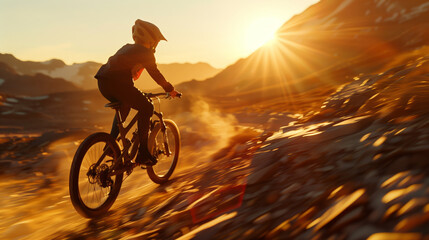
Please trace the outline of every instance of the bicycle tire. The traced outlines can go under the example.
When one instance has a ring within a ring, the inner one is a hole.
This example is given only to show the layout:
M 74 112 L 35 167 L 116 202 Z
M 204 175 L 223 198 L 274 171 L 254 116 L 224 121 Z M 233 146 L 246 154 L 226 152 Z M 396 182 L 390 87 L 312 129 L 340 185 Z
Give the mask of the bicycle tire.
M 88 174 L 92 165 L 88 168 L 87 175 L 83 176 L 84 170 L 82 173 L 83 168 L 88 166 L 82 167 L 84 158 L 85 160 L 85 165 L 92 163 L 92 160 L 96 162 L 103 152 L 104 146 L 108 146 L 113 151 L 114 157 L 112 163 L 113 165 L 115 161 L 120 155 L 120 150 L 116 142 L 109 134 L 102 132 L 98 132 L 89 136 L 81 143 L 76 152 L 71 166 L 69 178 L 69 191 L 71 200 L 74 207 L 78 213 L 87 218 L 97 218 L 107 213 L 107 212 L 113 204 L 119 193 L 122 183 L 123 177 L 123 173 L 114 176 L 114 182 L 108 187 L 101 187 L 99 182 L 91 183 L 90 175 L 89 177 Z M 86 202 L 86 197 L 82 195 L 79 183 L 84 184 L 86 177 L 89 184 L 87 192 L 89 193 L 91 187 L 94 187 L 93 198 L 97 186 L 101 189 L 101 198 L 108 197 L 99 206 L 93 207 Z M 103 196 L 104 190 L 105 188 L 109 188 L 107 195 Z M 92 181 L 96 181 L 97 179 L 93 177 Z M 101 146 L 101 152 L 96 150 L 100 148 Z M 109 165 L 106 162 L 104 167 Z M 106 160 L 106 156 L 103 160 Z M 82 174 L 80 179 L 80 173 Z
M 173 151 L 172 156 L 168 157 L 164 154 L 157 155 L 158 162 L 156 165 L 147 167 L 147 171 L 148 175 L 153 182 L 160 184 L 167 182 L 173 173 L 177 165 L 178 160 L 181 146 L 180 139 L 180 133 L 178 128 L 174 121 L 168 119 L 164 120 L 166 127 L 166 132 L 170 142 L 169 147 Z M 157 144 L 157 138 L 162 137 L 161 124 L 158 122 L 154 127 L 150 135 L 148 143 L 148 149 L 154 156 L 159 149 L 159 148 L 163 148 L 162 142 Z M 166 172 L 162 174 L 159 170 L 160 166 L 165 163 L 168 165 L 168 163 L 165 158 L 171 158 L 171 162 Z M 170 145 L 171 144 L 170 140 L 174 140 L 174 144 Z M 160 146 L 156 146 L 160 144 Z

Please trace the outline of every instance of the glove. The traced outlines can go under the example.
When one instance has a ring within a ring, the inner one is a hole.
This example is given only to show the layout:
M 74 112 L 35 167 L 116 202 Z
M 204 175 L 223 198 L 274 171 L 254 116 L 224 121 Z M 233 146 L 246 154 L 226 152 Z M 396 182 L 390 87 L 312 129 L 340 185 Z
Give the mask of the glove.
M 174 90 L 170 92 L 169 93 L 172 98 L 179 97 L 180 98 L 182 94 L 181 93 L 176 91 L 177 90 Z

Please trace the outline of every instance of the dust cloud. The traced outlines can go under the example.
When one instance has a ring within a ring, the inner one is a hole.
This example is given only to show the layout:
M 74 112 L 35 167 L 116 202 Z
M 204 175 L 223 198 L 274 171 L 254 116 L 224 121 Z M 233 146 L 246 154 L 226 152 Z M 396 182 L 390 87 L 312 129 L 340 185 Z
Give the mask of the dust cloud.
M 189 110 L 177 114 L 172 117 L 179 127 L 181 135 L 182 146 L 181 161 L 182 166 L 189 166 L 205 162 L 210 160 L 211 155 L 227 145 L 231 137 L 236 135 L 238 131 L 238 122 L 234 116 L 230 114 L 225 114 L 218 110 L 212 107 L 206 102 L 202 100 L 196 100 Z

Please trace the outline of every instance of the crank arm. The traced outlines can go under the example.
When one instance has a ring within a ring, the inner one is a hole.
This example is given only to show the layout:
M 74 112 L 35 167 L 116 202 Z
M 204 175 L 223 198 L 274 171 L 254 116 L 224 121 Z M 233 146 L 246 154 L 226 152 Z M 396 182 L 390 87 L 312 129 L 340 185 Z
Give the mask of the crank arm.
M 127 171 L 128 169 L 129 171 L 128 167 L 121 167 L 120 169 L 116 170 L 110 171 L 108 174 L 109 177 L 119 175 L 117 174 L 121 174 Z M 137 163 L 131 163 L 130 168 L 133 169 L 138 166 L 140 165 Z

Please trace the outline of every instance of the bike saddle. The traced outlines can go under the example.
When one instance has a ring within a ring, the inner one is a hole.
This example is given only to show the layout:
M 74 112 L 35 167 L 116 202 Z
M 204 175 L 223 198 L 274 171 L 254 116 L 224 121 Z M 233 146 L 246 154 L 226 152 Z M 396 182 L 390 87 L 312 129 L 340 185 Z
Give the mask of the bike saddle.
M 106 103 L 105 107 L 109 107 L 115 109 L 119 109 L 121 105 L 121 102 L 111 102 L 107 104 Z

